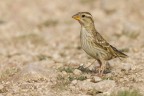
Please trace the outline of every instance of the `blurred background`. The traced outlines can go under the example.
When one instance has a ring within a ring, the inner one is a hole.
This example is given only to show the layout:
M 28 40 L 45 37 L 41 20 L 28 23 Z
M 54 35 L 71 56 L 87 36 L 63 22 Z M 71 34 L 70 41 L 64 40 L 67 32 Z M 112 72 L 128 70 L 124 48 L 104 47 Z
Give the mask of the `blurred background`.
M 65 64 L 73 64 L 75 65 L 86 64 L 93 61 L 93 59 L 85 54 L 85 52 L 81 49 L 79 40 L 80 28 L 80 24 L 71 17 L 78 12 L 85 11 L 89 12 L 93 15 L 95 23 L 96 28 L 99 32 L 110 44 L 123 51 L 130 56 L 126 62 L 131 64 L 136 68 L 140 69 L 144 68 L 144 38 L 143 40 L 144 34 L 144 0 L 0 0 L 0 61 L 0 81 L 2 80 L 4 81 L 12 77 L 20 71 L 26 66 L 30 63 L 43 61 L 44 59 L 48 63 L 52 61 L 54 65 L 58 63 Z M 140 82 L 135 84 L 135 86 L 142 90 L 142 87 L 138 85 L 144 84 L 144 82 Z M 144 78 L 143 71 L 140 72 L 137 78 L 141 79 Z M 117 59 L 114 63 L 114 64 L 121 63 Z

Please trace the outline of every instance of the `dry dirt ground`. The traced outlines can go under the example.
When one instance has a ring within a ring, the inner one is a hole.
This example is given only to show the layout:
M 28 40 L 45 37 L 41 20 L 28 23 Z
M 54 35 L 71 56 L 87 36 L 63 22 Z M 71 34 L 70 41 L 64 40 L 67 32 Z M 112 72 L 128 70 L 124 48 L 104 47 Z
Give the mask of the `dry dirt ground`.
M 139 90 L 141 94 L 144 94 L 144 25 L 144 0 L 75 0 L 0 0 L 0 69 L 0 96 L 99 96 L 108 95 L 119 90 Z M 101 77 L 96 76 L 93 70 L 95 66 L 91 66 L 85 70 L 85 66 L 86 66 L 93 62 L 93 59 L 90 57 L 81 49 L 79 40 L 80 24 L 76 21 L 71 18 L 71 16 L 80 11 L 86 11 L 90 12 L 93 16 L 95 21 L 95 25 L 97 29 L 108 42 L 117 48 L 125 52 L 129 57 L 129 58 L 123 60 L 115 59 L 110 61 L 111 68 L 110 72 Z M 78 69 L 78 67 L 81 66 L 81 69 Z

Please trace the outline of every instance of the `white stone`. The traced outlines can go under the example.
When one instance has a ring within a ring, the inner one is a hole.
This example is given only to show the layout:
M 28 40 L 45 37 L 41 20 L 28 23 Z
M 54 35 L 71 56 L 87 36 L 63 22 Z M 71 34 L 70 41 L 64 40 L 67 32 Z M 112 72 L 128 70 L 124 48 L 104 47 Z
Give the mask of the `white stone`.
M 76 75 L 81 75 L 82 73 L 80 70 L 76 69 L 72 72 Z
M 90 82 L 91 81 L 93 80 L 91 79 L 86 79 L 86 81 Z
M 67 75 L 67 72 L 63 71 L 62 70 L 62 75 L 65 76 Z
M 96 76 L 95 75 L 92 79 L 92 82 L 96 83 L 102 81 L 102 79 L 100 77 Z
M 73 80 L 71 83 L 72 85 L 76 85 L 77 84 L 77 80 Z

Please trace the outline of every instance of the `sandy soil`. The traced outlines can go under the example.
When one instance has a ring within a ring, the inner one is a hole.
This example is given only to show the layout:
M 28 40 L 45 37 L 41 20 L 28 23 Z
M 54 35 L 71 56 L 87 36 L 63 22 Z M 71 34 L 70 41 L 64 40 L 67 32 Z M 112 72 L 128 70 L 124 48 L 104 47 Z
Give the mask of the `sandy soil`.
M 0 7 L 0 42 L 0 96 L 103 96 L 103 94 L 109 95 L 110 93 L 125 89 L 135 89 L 139 90 L 143 95 L 144 93 L 144 51 L 144 31 L 144 21 L 143 23 L 144 15 L 144 0 L 118 0 L 120 1 L 112 0 L 45 0 L 1 0 Z M 93 16 L 95 21 L 95 25 L 97 29 L 108 42 L 117 48 L 123 51 L 130 57 L 124 60 L 115 59 L 110 61 L 112 67 L 111 72 L 107 74 L 100 80 L 96 81 L 97 79 L 93 81 L 93 78 L 97 78 L 93 72 L 89 72 L 76 69 L 81 65 L 89 65 L 94 60 L 86 54 L 81 48 L 79 38 L 80 24 L 71 18 L 74 14 L 81 11 L 86 11 L 90 12 Z M 98 84 L 101 88 L 94 89 Z M 112 88 L 111 91 L 107 89 Z

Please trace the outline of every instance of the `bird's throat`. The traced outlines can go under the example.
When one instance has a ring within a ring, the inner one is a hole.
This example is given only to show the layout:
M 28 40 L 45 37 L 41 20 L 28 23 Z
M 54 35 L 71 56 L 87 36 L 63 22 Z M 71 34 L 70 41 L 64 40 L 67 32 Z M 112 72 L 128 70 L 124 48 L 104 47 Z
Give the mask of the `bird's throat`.
M 82 25 L 82 27 L 84 27 L 86 31 L 92 34 L 94 33 L 92 32 L 96 32 L 96 30 L 94 24 L 90 23 L 92 24 L 86 25 Z

